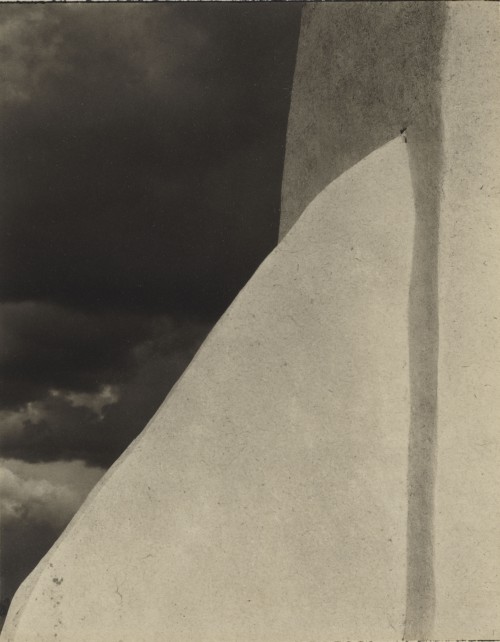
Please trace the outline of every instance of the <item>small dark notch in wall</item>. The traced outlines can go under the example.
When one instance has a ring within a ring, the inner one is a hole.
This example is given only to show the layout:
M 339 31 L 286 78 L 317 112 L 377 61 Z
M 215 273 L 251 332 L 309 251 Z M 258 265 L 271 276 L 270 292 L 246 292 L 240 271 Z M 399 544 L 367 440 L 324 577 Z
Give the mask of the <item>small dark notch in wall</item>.
M 408 317 L 411 406 L 409 433 L 408 472 L 407 567 L 405 640 L 432 639 L 435 602 L 434 573 L 434 492 L 436 471 L 438 339 L 438 247 L 442 146 L 440 65 L 447 6 L 444 2 L 333 3 L 306 3 L 303 12 L 290 110 L 282 195 L 280 239 L 285 235 L 315 196 L 338 176 L 400 133 L 408 145 L 416 214 Z

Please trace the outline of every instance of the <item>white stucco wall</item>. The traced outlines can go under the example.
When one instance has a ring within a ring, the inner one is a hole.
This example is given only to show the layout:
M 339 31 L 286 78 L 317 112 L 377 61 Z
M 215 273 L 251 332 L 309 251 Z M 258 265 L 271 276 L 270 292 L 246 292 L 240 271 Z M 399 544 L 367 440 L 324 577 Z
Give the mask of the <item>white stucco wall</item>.
M 443 177 L 440 220 L 439 280 L 439 329 L 438 467 L 436 502 L 436 545 L 435 564 L 437 588 L 436 638 L 495 639 L 500 638 L 500 503 L 500 206 L 500 43 L 498 3 L 472 3 L 457 3 L 449 14 L 443 56 L 442 104 L 444 133 L 443 144 Z
M 283 243 L 269 256 L 226 313 L 147 428 L 103 480 L 12 605 L 3 640 L 22 642 L 51 639 L 94 642 L 192 640 L 293 642 L 307 640 L 401 638 L 404 615 L 406 523 L 406 459 L 409 413 L 408 390 L 407 303 L 414 217 L 406 144 L 399 138 L 368 157 L 328 187 L 314 201 Z
M 401 639 L 405 620 L 408 446 L 410 415 L 408 301 L 417 248 L 424 277 L 426 233 L 435 247 L 437 291 L 437 424 L 434 525 L 435 608 L 427 623 L 434 639 L 491 639 L 500 636 L 499 603 L 498 427 L 500 422 L 500 297 L 499 75 L 498 8 L 497 3 L 379 3 L 358 3 L 308 7 L 301 38 L 290 120 L 283 197 L 283 241 L 265 261 L 208 338 L 195 359 L 144 432 L 106 476 L 54 548 L 22 586 L 13 603 L 2 639 L 19 642 L 53 639 L 73 641 L 258 640 L 264 641 Z M 399 124 L 408 126 L 408 145 L 401 138 L 385 143 L 398 133 Z M 352 50 L 352 33 L 369 48 Z M 380 82 L 382 102 L 369 103 Z

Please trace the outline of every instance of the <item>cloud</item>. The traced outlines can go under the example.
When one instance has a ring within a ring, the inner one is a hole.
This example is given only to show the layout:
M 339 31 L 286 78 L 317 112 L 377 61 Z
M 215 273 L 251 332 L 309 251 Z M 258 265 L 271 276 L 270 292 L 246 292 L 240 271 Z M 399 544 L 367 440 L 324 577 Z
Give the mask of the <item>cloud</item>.
M 0 471 L 0 509 L 6 524 L 13 521 L 33 521 L 46 520 L 58 527 L 62 528 L 79 505 L 77 496 L 68 487 L 58 487 L 45 480 L 22 479 L 9 470 L 2 467 Z
M 1 137 L 2 229 L 0 253 L 1 381 L 0 430 L 5 461 L 3 506 L 9 517 L 2 521 L 2 590 L 8 596 L 48 549 L 103 469 L 112 463 L 144 427 L 215 322 L 277 241 L 286 127 L 300 17 L 300 3 L 166 3 L 154 5 L 123 3 L 112 6 L 105 4 L 4 6 L 0 18 L 3 90 L 0 100 Z
M 97 393 L 103 384 L 111 384 L 123 380 L 135 363 L 133 352 L 136 345 L 147 338 L 151 332 L 152 318 L 145 314 L 118 312 L 104 310 L 100 312 L 77 310 L 53 304 L 24 302 L 0 304 L 2 324 L 0 340 L 3 347 L 0 357 L 1 403 L 4 408 L 12 408 L 20 404 L 39 399 L 52 389 Z
M 4 239 L 0 288 L 6 301 L 36 300 L 83 308 L 102 307 L 193 313 L 216 318 L 276 242 L 286 124 L 300 8 L 184 5 L 98 7 L 68 5 L 9 13 L 17 23 L 23 15 L 24 32 L 19 26 L 8 59 L 14 97 L 2 108 L 3 133 Z M 227 191 L 214 185 L 214 177 L 223 175 Z M 47 59 L 38 55 L 42 42 L 48 46 Z
M 286 125 L 301 7 L 166 4 L 156 6 L 118 5 L 9 6 L 2 11 L 3 65 L 9 89 L 0 108 L 2 124 L 2 238 L 0 275 L 1 355 L 0 409 L 15 414 L 3 415 L 9 453 L 32 461 L 60 457 L 92 460 L 91 447 L 118 453 L 125 443 L 116 424 L 123 420 L 123 434 L 135 436 L 139 425 L 153 412 L 202 339 L 276 242 Z M 121 399 L 95 413 L 106 389 Z M 168 349 L 154 353 L 161 341 L 168 343 Z M 131 409 L 130 398 L 136 399 L 138 410 Z M 94 457 L 108 461 L 101 450 Z
M 29 402 L 17 408 L 0 412 L 1 449 L 5 456 L 22 459 L 32 462 L 81 459 L 90 464 L 109 466 L 145 426 L 151 416 L 185 368 L 210 329 L 211 325 L 187 320 L 180 322 L 169 317 L 162 316 L 150 319 L 149 334 L 146 339 L 132 347 L 130 353 L 130 364 L 125 375 L 118 379 L 119 383 L 105 383 L 94 393 L 83 393 L 70 389 L 50 389 L 35 402 Z
M 2 69 L 3 73 L 3 87 L 0 99 L 0 104 L 5 106 L 19 104 L 29 101 L 40 88 L 47 75 L 52 71 L 65 69 L 65 62 L 56 56 L 60 38 L 57 33 L 57 21 L 54 16 L 50 16 L 39 7 L 33 7 L 26 12 L 20 12 L 5 6 L 0 24 L 0 37 L 2 41 L 3 59 Z
M 88 468 L 81 462 L 34 465 L 14 460 L 4 459 L 0 461 L 0 510 L 2 515 L 1 526 L 2 546 L 0 550 L 0 559 L 2 599 L 12 596 L 20 582 L 47 551 L 65 527 L 81 504 L 88 492 L 96 483 L 105 470 L 98 468 Z
M 66 392 L 54 389 L 50 390 L 50 394 L 55 397 L 62 397 L 68 401 L 73 407 L 83 407 L 92 410 L 101 421 L 104 418 L 103 409 L 117 402 L 120 398 L 118 386 L 103 385 L 97 393 L 86 393 L 70 391 Z

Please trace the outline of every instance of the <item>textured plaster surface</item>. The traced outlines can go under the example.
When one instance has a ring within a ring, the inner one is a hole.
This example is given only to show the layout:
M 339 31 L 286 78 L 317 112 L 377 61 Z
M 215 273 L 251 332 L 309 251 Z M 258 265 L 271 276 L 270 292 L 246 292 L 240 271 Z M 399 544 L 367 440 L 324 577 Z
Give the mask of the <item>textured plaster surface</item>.
M 409 293 L 409 349 L 411 396 L 410 443 L 408 457 L 408 530 L 406 638 L 495 638 L 499 636 L 499 574 L 498 447 L 500 359 L 498 324 L 500 235 L 498 230 L 500 161 L 499 156 L 499 8 L 497 3 L 395 3 L 345 3 L 307 6 L 304 11 L 289 122 L 282 202 L 281 237 L 287 233 L 305 206 L 324 185 L 351 164 L 402 128 L 407 139 L 416 209 L 416 220 L 411 283 Z
M 414 211 L 407 147 L 399 137 L 368 157 L 326 188 L 313 202 L 287 238 L 268 257 L 216 327 L 142 435 L 111 470 L 14 601 L 4 639 L 19 642 L 54 639 L 69 641 L 258 640 L 273 642 L 344 639 L 401 639 L 405 611 L 406 491 L 409 402 L 407 303 L 411 266 Z
M 310 3 L 303 10 L 289 118 L 283 182 L 280 237 L 284 236 L 311 200 L 336 177 L 367 155 L 399 134 L 400 130 L 413 125 L 426 116 L 439 91 L 440 52 L 446 16 L 446 2 L 354 2 Z
M 498 425 L 500 420 L 500 297 L 500 163 L 498 6 L 494 3 L 340 3 L 305 7 L 290 116 L 283 190 L 282 242 L 264 263 L 222 319 L 143 434 L 103 480 L 58 543 L 21 588 L 12 606 L 3 639 L 19 642 L 34 640 L 262 640 L 266 641 L 400 639 L 496 639 L 500 634 Z M 404 127 L 406 139 L 391 140 Z
M 500 639 L 500 450 L 499 445 L 500 411 L 500 39 L 499 3 L 458 3 L 459 10 L 450 11 L 444 51 L 442 94 L 443 130 L 443 166 L 439 258 L 439 353 L 438 438 L 435 555 L 436 592 L 435 638 Z

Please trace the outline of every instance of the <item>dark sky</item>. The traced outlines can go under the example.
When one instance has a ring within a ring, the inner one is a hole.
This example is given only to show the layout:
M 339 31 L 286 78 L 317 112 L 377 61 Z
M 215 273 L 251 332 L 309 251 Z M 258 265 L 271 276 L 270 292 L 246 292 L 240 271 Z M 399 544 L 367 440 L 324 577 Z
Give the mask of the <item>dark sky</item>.
M 300 18 L 299 4 L 171 3 L 148 5 L 5 5 L 0 8 L 2 87 L 1 104 L 1 196 L 2 202 L 0 264 L 1 318 L 1 424 L 3 468 L 3 595 L 9 595 L 58 534 L 93 484 L 145 425 L 212 326 L 277 241 L 281 182 L 287 119 Z

